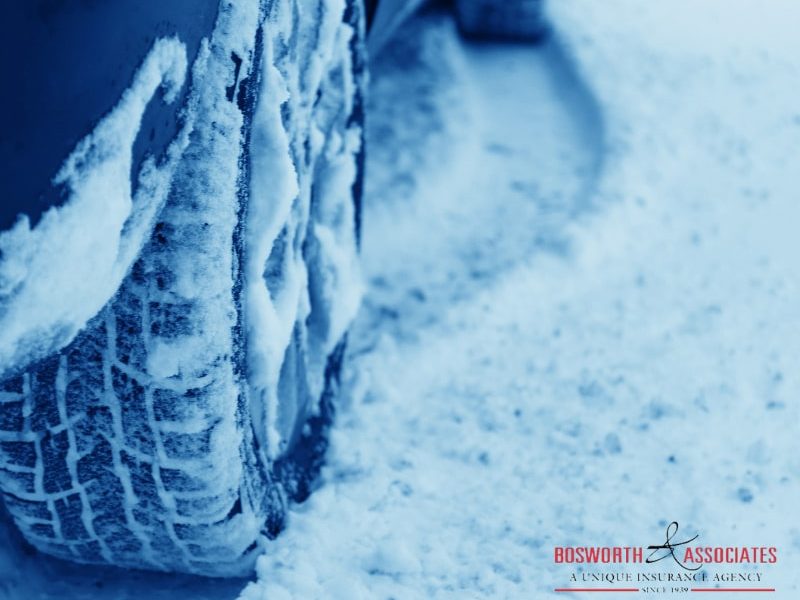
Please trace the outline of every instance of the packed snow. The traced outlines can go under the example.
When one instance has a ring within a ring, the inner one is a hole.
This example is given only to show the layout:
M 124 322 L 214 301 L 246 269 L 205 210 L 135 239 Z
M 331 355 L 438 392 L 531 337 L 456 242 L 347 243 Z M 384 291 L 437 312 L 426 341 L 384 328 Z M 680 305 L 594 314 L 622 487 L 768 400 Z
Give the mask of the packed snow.
M 667 3 L 560 1 L 549 6 L 557 37 L 543 47 L 465 45 L 437 18 L 399 33 L 402 56 L 374 64 L 370 179 L 400 184 L 368 187 L 363 258 L 369 285 L 364 308 L 353 333 L 349 367 L 351 404 L 340 412 L 324 486 L 292 514 L 289 529 L 259 562 L 259 581 L 244 591 L 242 599 L 305 598 L 547 597 L 566 582 L 570 570 L 553 565 L 553 545 L 654 543 L 673 519 L 711 545 L 776 545 L 780 551 L 779 567 L 765 570 L 765 581 L 784 599 L 797 596 L 800 531 L 790 516 L 799 494 L 796 441 L 798 376 L 792 372 L 798 350 L 795 170 L 800 150 L 800 116 L 791 90 L 798 89 L 797 8 L 789 3 Z M 404 119 L 387 122 L 383 112 L 402 112 Z M 423 49 L 407 54 L 418 37 Z M 400 147 L 380 146 L 402 138 Z
M 298 323 L 309 323 L 308 356 L 311 397 L 320 398 L 324 385 L 325 359 L 342 337 L 358 308 L 361 292 L 351 191 L 356 174 L 355 157 L 360 148 L 360 131 L 333 126 L 338 113 L 351 114 L 355 83 L 341 66 L 342 90 L 326 81 L 334 62 L 348 55 L 353 30 L 342 22 L 345 0 L 323 3 L 325 11 L 317 21 L 311 10 L 294 15 L 291 3 L 275 4 L 269 28 L 276 42 L 264 44 L 263 73 L 250 144 L 250 196 L 245 233 L 248 247 L 244 276 L 244 303 L 247 326 L 250 402 L 266 434 L 259 442 L 273 460 L 288 446 L 294 426 L 295 407 L 281 407 L 278 395 L 282 364 Z M 292 146 L 308 134 L 309 146 L 300 174 L 295 167 L 298 156 Z M 287 39 L 300 47 L 276 57 L 273 46 L 285 45 Z M 266 271 L 275 271 L 264 286 Z M 301 69 L 295 64 L 308 53 Z M 292 115 L 292 121 L 284 123 L 286 112 Z M 332 322 L 322 323 L 320 313 Z M 306 23 L 301 28 L 292 19 Z
M 299 598 L 558 597 L 552 589 L 568 583 L 569 570 L 553 564 L 553 545 L 641 545 L 657 542 L 671 519 L 710 545 L 775 545 L 780 562 L 763 576 L 778 598 L 797 598 L 800 527 L 793 516 L 800 493 L 797 440 L 800 340 L 796 173 L 800 151 L 800 116 L 794 91 L 800 88 L 800 41 L 795 34 L 800 8 L 789 0 L 644 3 L 633 0 L 558 0 L 548 5 L 555 36 L 543 46 L 464 43 L 447 17 L 429 13 L 407 24 L 373 66 L 368 174 L 362 249 L 366 296 L 350 336 L 345 404 L 340 407 L 321 488 L 291 512 L 288 528 L 259 560 L 257 578 L 241 590 L 241 600 Z M 244 583 L 80 569 L 6 550 L 0 590 L 6 597 L 157 598 L 234 598 Z

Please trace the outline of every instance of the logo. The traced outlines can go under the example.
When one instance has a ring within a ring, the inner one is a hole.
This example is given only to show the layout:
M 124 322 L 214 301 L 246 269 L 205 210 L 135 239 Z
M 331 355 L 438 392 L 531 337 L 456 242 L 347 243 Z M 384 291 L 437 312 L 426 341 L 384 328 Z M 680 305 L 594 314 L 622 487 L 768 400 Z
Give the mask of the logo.
M 778 562 L 778 549 L 773 546 L 708 546 L 699 542 L 700 534 L 689 535 L 679 534 L 680 528 L 678 521 L 673 521 L 666 527 L 663 542 L 637 546 L 555 546 L 553 556 L 556 564 L 569 566 L 572 571 L 566 575 L 569 585 L 555 588 L 555 592 L 635 592 L 653 594 L 676 594 L 700 592 L 774 592 L 775 588 L 767 586 L 765 581 L 766 569 Z

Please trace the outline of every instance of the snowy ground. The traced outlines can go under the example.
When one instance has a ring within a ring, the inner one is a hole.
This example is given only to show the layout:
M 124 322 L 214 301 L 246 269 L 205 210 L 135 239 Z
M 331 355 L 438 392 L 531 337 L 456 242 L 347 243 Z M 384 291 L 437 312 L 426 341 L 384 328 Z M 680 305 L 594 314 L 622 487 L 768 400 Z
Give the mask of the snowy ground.
M 552 6 L 556 29 L 586 79 L 576 77 L 558 42 L 539 48 L 462 45 L 434 21 L 416 71 L 376 80 L 378 126 L 383 102 L 401 101 L 406 120 L 394 125 L 396 139 L 421 136 L 384 165 L 407 165 L 407 170 L 369 175 L 403 184 L 369 189 L 363 254 L 371 288 L 355 333 L 351 370 L 354 401 L 339 419 L 325 487 L 293 515 L 290 529 L 260 565 L 261 584 L 250 587 L 242 598 L 306 598 L 547 597 L 570 573 L 551 564 L 553 545 L 657 543 L 670 519 L 711 545 L 777 545 L 782 566 L 765 575 L 780 597 L 797 597 L 800 531 L 792 510 L 800 491 L 797 453 L 799 320 L 796 306 L 800 269 L 796 261 L 798 204 L 790 175 L 800 152 L 800 114 L 790 90 L 799 88 L 798 44 L 777 24 L 792 13 L 786 5 L 667 3 L 559 1 Z M 458 92 L 430 90 L 425 76 L 438 73 Z M 416 100 L 419 118 L 409 104 L 407 80 L 431 94 Z M 415 132 L 416 124 L 439 127 L 437 134 Z M 449 112 L 437 122 L 438 97 Z
M 776 545 L 780 563 L 765 575 L 779 598 L 797 598 L 800 578 L 791 566 L 800 556 L 800 459 L 797 454 L 800 330 L 796 299 L 800 286 L 796 175 L 800 157 L 800 42 L 795 34 L 800 12 L 792 2 L 665 2 L 558 0 L 550 8 L 558 37 L 542 47 L 473 45 L 459 41 L 448 21 L 434 15 L 412 24 L 375 67 L 370 131 L 371 151 L 363 246 L 368 293 L 353 332 L 347 378 L 350 402 L 340 410 L 323 487 L 292 513 L 289 527 L 259 564 L 259 578 L 241 593 L 242 600 L 298 598 L 545 598 L 571 571 L 552 564 L 553 545 L 644 545 L 657 542 L 670 519 L 709 545 Z M 23 598 L 234 598 L 244 584 L 157 576 L 71 570 L 30 557 L 18 557 L 0 577 L 0 597 Z M 16 574 L 42 571 L 60 583 L 28 589 Z

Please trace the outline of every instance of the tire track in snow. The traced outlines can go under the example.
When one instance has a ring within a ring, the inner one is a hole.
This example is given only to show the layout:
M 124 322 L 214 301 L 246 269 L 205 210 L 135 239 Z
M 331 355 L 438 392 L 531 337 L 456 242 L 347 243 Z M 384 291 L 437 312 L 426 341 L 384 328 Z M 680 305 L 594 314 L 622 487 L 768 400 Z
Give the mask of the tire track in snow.
M 410 597 L 529 597 L 540 585 L 541 562 L 548 555 L 536 491 L 554 465 L 535 459 L 545 439 L 530 377 L 523 377 L 528 350 L 485 301 L 496 289 L 501 300 L 511 277 L 538 256 L 569 256 L 568 226 L 589 207 L 582 199 L 598 168 L 603 124 L 588 125 L 574 114 L 587 102 L 553 46 L 479 45 L 461 43 L 447 18 L 431 14 L 399 31 L 397 61 L 374 74 L 372 128 L 362 251 L 370 289 L 350 339 L 351 347 L 347 378 L 352 405 L 343 407 L 333 431 L 330 461 L 323 485 L 304 506 L 293 510 L 289 527 L 259 564 L 259 583 L 248 587 L 240 600 L 268 597 L 349 598 Z M 382 118 L 398 101 L 409 111 L 402 122 L 386 123 Z M 404 146 L 393 153 L 375 145 L 400 141 Z M 407 38 L 419 44 L 418 54 L 408 55 Z M 398 165 L 407 165 L 408 171 L 397 174 Z M 488 323 L 502 322 L 496 333 Z
M 381 164 L 373 157 L 368 165 L 368 175 L 386 186 L 372 189 L 366 204 L 363 258 L 370 287 L 366 302 L 366 330 L 384 329 L 399 337 L 413 336 L 415 331 L 439 321 L 443 308 L 467 300 L 522 262 L 540 253 L 569 254 L 568 224 L 591 207 L 587 199 L 602 163 L 603 125 L 598 107 L 556 38 L 542 45 L 466 43 L 458 39 L 449 20 L 437 15 L 410 23 L 397 39 L 423 39 L 421 56 L 408 59 L 408 47 L 375 75 L 373 108 L 372 149 L 386 142 L 386 135 L 377 138 L 373 133 L 381 127 L 403 128 L 402 140 L 418 156 Z M 381 115 L 390 115 L 403 90 L 392 88 L 390 79 L 410 62 L 417 89 L 409 91 L 424 96 L 409 108 L 420 113 L 391 124 L 381 123 Z M 427 141 L 434 136 L 450 144 L 447 149 Z M 399 163 L 409 165 L 407 172 L 395 172 Z M 435 45 L 435 52 L 424 53 L 425 44 Z M 371 338 L 358 333 L 350 338 Z M 425 65 L 425 60 L 444 64 Z

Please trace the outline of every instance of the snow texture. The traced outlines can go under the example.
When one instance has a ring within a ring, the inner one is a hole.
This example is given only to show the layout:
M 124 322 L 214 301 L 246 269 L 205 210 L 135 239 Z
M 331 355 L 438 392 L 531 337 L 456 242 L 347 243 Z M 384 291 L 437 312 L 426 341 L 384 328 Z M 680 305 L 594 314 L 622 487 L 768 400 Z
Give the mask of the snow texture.
M 339 89 L 323 80 L 330 75 L 330 56 L 348 55 L 352 29 L 341 26 L 345 1 L 320 3 L 321 17 L 312 49 L 302 38 L 290 41 L 298 46 L 294 52 L 310 54 L 299 70 L 296 55 L 276 56 L 271 44 L 265 44 L 265 72 L 252 130 L 250 198 L 245 235 L 249 249 L 245 269 L 243 300 L 247 325 L 250 401 L 255 414 L 264 411 L 261 443 L 273 460 L 289 445 L 297 412 L 293 407 L 280 406 L 278 395 L 283 358 L 299 324 L 308 323 L 309 373 L 310 397 L 319 398 L 324 386 L 325 360 L 342 337 L 360 302 L 360 281 L 357 270 L 354 208 L 351 197 L 357 169 L 353 158 L 360 149 L 360 131 L 347 129 L 346 117 L 352 113 L 355 84 L 345 68 L 332 75 L 341 78 Z M 311 123 L 308 140 L 311 159 L 308 163 L 294 156 L 288 131 L 304 131 L 304 123 Z M 274 15 L 274 23 L 288 38 L 298 18 L 302 24 L 311 22 L 308 15 L 292 15 L 289 3 L 281 14 Z M 324 103 L 310 104 L 307 99 L 325 88 L 329 91 Z M 282 112 L 292 114 L 292 120 L 284 124 Z M 281 410 L 289 414 L 281 420 Z M 269 273 L 265 285 L 265 266 Z
M 796 2 L 720 1 L 556 0 L 548 9 L 557 36 L 541 47 L 462 44 L 446 18 L 426 16 L 404 28 L 375 65 L 368 136 L 370 147 L 363 249 L 367 296 L 350 337 L 349 402 L 339 413 L 323 487 L 289 513 L 289 527 L 258 560 L 258 578 L 240 593 L 242 600 L 300 598 L 548 598 L 567 573 L 552 563 L 552 545 L 653 543 L 672 518 L 710 545 L 777 545 L 781 561 L 768 575 L 778 598 L 797 598 L 800 533 L 794 515 L 799 494 L 797 446 L 799 355 L 796 167 L 800 158 L 800 124 L 794 91 L 800 88 Z M 45 591 L 42 557 L 8 559 L 7 597 L 65 597 L 65 588 L 87 598 L 232 598 L 235 592 L 212 581 L 94 571 L 80 582 L 65 569 Z
M 398 32 L 398 48 L 416 35 L 420 52 L 375 64 L 369 147 L 403 138 L 401 148 L 379 148 L 369 159 L 363 252 L 368 291 L 351 339 L 349 373 L 351 405 L 339 415 L 324 485 L 306 504 L 291 511 L 289 529 L 259 561 L 259 578 L 239 598 L 546 598 L 569 574 L 553 563 L 552 546 L 652 544 L 672 518 L 711 545 L 777 545 L 782 558 L 765 576 L 780 598 L 797 597 L 798 530 L 793 516 L 798 495 L 797 424 L 798 286 L 796 168 L 800 152 L 795 95 L 800 75 L 793 3 L 584 1 L 560 0 L 549 5 L 557 37 L 541 47 L 461 45 L 442 21 L 429 20 Z M 397 162 L 378 162 L 394 153 L 409 164 L 433 165 L 398 173 Z M 383 120 L 398 103 L 408 108 L 402 121 Z M 374 181 L 406 181 L 402 186 L 375 187 Z M 426 153 L 443 142 L 448 139 L 447 152 Z

